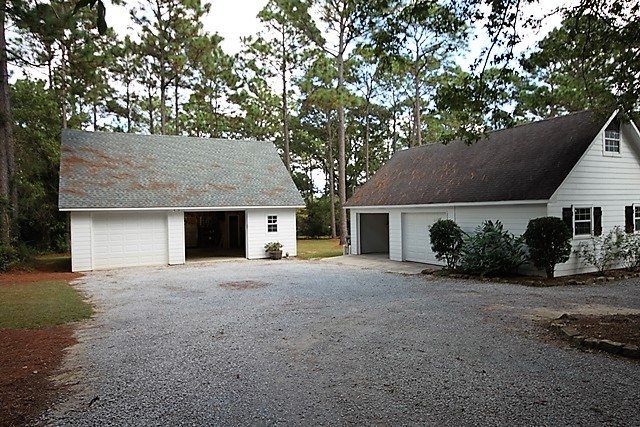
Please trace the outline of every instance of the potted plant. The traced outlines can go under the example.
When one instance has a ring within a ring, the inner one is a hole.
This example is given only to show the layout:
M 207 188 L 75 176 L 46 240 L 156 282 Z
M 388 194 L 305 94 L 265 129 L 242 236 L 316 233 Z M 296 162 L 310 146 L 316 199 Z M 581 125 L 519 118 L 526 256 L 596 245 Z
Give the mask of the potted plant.
M 265 245 L 265 250 L 269 255 L 271 259 L 277 260 L 282 258 L 282 250 L 281 250 L 283 246 L 281 243 L 277 242 L 270 242 Z

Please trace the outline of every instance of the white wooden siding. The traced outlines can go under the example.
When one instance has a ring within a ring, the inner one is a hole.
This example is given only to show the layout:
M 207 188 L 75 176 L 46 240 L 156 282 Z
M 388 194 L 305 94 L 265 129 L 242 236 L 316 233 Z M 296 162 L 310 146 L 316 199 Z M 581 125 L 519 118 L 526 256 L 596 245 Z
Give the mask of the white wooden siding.
M 358 224 L 358 215 L 357 211 L 350 210 L 350 254 L 360 254 L 359 239 L 359 234 L 360 232 Z
M 596 206 L 602 208 L 602 218 L 603 236 L 616 226 L 625 227 L 625 206 L 640 202 L 640 164 L 637 148 L 632 141 L 634 130 L 630 127 L 624 126 L 621 133 L 620 156 L 603 155 L 603 148 L 604 132 L 600 133 L 587 151 L 552 197 L 548 205 L 548 215 L 562 217 L 562 209 L 574 205 Z M 563 275 L 594 271 L 594 269 L 581 263 L 573 252 L 571 258 L 565 263 L 556 266 L 556 275 Z M 586 238 L 578 237 L 573 240 L 574 249 Z
M 279 242 L 284 245 L 282 249 L 283 255 L 287 253 L 291 256 L 297 256 L 296 225 L 296 209 L 247 209 L 245 218 L 246 224 L 246 256 L 250 259 L 266 258 L 268 256 L 263 248 L 265 244 L 271 242 Z M 267 232 L 267 217 L 270 215 L 277 215 L 278 219 L 278 232 Z
M 402 220 L 401 211 L 396 209 L 389 210 L 389 241 L 390 245 L 389 250 L 389 257 L 391 260 L 402 261 Z
M 72 271 L 89 271 L 93 269 L 92 264 L 92 244 L 91 237 L 92 221 L 90 212 L 70 212 L 71 255 L 72 259 Z
M 490 206 L 480 206 L 474 207 L 470 206 L 458 207 L 454 207 L 454 213 L 452 218 L 465 232 L 470 233 L 474 232 L 477 226 L 488 220 L 494 221 L 499 220 L 503 225 L 505 229 L 517 236 L 524 233 L 530 219 L 546 216 L 548 211 L 545 204 L 537 205 L 512 205 Z
M 170 265 L 181 264 L 185 264 L 185 234 L 184 211 L 172 211 L 167 213 L 168 235 L 168 262 Z

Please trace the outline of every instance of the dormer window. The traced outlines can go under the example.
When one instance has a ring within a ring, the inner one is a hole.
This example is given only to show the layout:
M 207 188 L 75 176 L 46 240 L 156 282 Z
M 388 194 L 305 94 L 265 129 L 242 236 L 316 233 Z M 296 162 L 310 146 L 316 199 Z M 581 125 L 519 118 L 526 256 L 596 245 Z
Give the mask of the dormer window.
M 620 154 L 620 131 L 619 124 L 614 119 L 605 130 L 604 143 L 604 150 L 605 154 Z

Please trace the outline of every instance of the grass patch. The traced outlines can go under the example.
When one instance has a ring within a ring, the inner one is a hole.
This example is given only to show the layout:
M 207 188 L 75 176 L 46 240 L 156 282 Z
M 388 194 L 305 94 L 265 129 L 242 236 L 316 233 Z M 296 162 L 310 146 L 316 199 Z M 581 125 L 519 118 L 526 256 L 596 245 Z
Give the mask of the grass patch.
M 35 328 L 59 325 L 69 322 L 89 318 L 92 312 L 91 306 L 83 300 L 80 294 L 70 285 L 63 281 L 44 281 L 25 284 L 9 284 L 0 286 L 0 328 Z
M 297 257 L 301 259 L 326 258 L 329 257 L 339 256 L 343 254 L 343 250 L 341 245 L 339 239 L 301 239 L 297 241 Z
M 71 272 L 71 258 L 69 254 L 54 254 L 37 255 L 28 260 L 22 262 L 15 266 L 15 270 L 35 271 L 58 272 Z

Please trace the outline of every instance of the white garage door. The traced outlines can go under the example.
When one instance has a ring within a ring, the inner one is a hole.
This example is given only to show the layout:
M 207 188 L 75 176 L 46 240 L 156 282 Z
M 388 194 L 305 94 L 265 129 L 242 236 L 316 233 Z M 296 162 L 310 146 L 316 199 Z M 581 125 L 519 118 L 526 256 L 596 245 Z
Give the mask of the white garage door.
M 112 212 L 110 213 L 94 213 L 92 217 L 93 257 L 93 265 L 94 269 L 159 264 L 168 264 L 167 216 L 166 212 L 132 212 L 120 213 Z
M 403 260 L 425 263 L 440 263 L 436 258 L 430 247 L 429 228 L 438 219 L 446 217 L 446 213 L 402 213 L 402 236 Z

